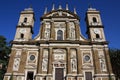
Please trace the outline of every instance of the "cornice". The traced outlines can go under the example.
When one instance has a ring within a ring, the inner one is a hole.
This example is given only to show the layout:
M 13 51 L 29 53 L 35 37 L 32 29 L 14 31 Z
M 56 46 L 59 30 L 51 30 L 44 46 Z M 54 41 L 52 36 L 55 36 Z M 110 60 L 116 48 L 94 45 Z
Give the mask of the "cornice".
M 10 43 L 14 44 L 25 45 L 23 44 L 34 45 L 46 44 L 57 43 L 61 43 L 59 44 L 63 43 L 64 45 L 64 43 L 73 44 L 86 45 L 103 45 L 108 44 L 108 41 L 97 42 L 95 41 L 86 41 L 74 40 L 76 41 L 68 40 L 61 41 L 53 40 L 46 41 L 44 40 L 36 41 L 30 40 L 32 41 L 13 41 Z

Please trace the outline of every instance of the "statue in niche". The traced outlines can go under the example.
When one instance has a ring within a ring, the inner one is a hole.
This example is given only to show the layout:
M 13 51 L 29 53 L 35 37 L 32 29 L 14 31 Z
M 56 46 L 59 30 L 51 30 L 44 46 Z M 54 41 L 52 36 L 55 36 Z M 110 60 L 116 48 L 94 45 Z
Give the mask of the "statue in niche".
M 103 55 L 99 55 L 100 59 L 100 66 L 102 71 L 106 70 L 105 61 L 105 60 Z
M 71 39 L 75 39 L 75 26 L 73 22 L 71 22 L 70 24 L 69 22 L 70 30 L 70 37 Z
M 45 38 L 48 39 L 49 39 L 50 31 L 50 29 L 48 28 L 46 28 L 45 33 Z
M 71 28 L 70 32 L 72 40 L 73 39 L 75 38 L 75 29 L 73 28 Z
M 42 64 L 42 69 L 43 71 L 47 71 L 48 58 L 48 50 L 46 48 L 44 51 Z
M 13 70 L 17 71 L 19 67 L 20 58 L 19 60 L 19 58 L 16 58 L 15 57 L 14 62 Z
M 72 59 L 71 62 L 73 72 L 75 70 L 77 70 L 77 63 L 76 59 Z
M 101 69 L 103 72 L 106 68 L 105 67 L 105 60 L 101 58 L 100 61 Z
M 74 49 L 72 50 L 71 51 L 71 67 L 72 71 L 76 71 L 77 69 L 77 65 L 76 54 L 76 50 Z
M 48 38 L 48 34 L 49 33 L 45 32 L 45 39 Z
M 47 71 L 47 65 L 48 59 L 47 58 L 43 58 L 42 66 L 42 70 L 45 71 Z

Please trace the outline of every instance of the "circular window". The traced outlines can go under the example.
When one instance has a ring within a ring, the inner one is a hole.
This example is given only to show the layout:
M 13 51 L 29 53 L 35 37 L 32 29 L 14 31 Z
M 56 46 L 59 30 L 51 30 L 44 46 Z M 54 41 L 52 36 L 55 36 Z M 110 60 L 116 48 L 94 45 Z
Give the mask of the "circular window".
M 84 58 L 84 59 L 86 62 L 90 61 L 90 56 L 88 55 L 87 54 Z
M 30 60 L 34 60 L 35 58 L 35 56 L 34 55 L 30 55 Z

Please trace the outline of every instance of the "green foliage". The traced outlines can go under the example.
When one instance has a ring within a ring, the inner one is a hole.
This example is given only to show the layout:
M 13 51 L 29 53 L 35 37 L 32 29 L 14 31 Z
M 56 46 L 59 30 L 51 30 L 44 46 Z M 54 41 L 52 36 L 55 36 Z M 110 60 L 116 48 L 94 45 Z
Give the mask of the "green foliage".
M 3 80 L 4 75 L 6 71 L 8 63 L 10 51 L 10 45 L 6 42 L 6 38 L 5 37 L 0 35 L 0 66 L 2 63 L 2 67 L 0 69 L 0 80 Z
M 119 80 L 120 78 L 120 49 L 110 49 L 110 57 L 113 71 L 114 75 L 115 73 L 116 79 L 117 80 Z
M 9 80 L 13 80 L 13 73 L 12 73 Z

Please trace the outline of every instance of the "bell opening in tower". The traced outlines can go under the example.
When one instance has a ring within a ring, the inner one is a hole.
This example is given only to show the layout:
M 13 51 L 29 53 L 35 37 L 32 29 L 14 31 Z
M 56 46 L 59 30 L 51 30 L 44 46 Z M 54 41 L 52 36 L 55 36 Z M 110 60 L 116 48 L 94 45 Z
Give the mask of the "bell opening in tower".
M 24 23 L 28 22 L 27 21 L 27 18 L 24 18 Z
M 21 32 L 20 38 L 24 39 L 22 38 L 24 38 L 24 34 L 22 33 Z
M 96 23 L 97 21 L 97 20 L 94 16 L 93 18 L 93 22 Z
M 97 39 L 100 38 L 99 34 L 96 34 L 96 37 Z
M 33 80 L 33 77 L 34 73 L 32 72 L 28 72 L 27 75 L 27 80 Z

